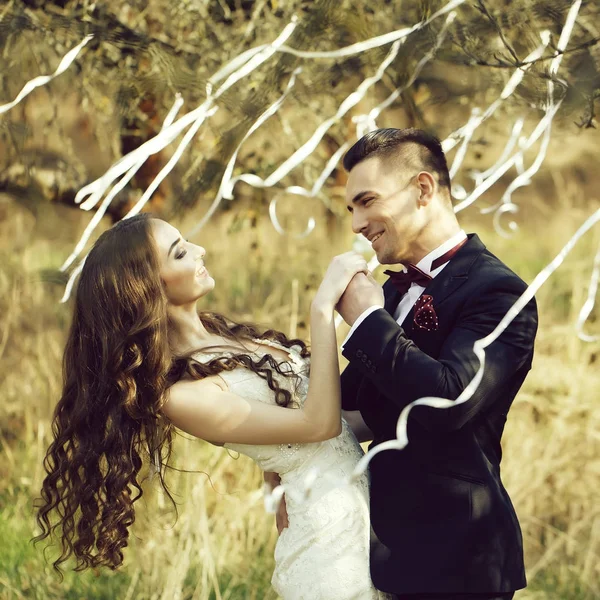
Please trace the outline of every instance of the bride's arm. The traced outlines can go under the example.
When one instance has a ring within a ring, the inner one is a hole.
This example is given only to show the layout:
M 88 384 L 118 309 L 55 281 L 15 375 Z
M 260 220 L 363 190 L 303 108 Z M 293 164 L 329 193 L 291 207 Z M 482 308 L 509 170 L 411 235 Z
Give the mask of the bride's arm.
M 342 409 L 342 416 L 348 424 L 357 440 L 361 442 L 373 441 L 373 433 L 366 424 L 359 410 L 347 411 Z
M 315 308 L 311 320 L 313 333 L 311 374 L 308 393 L 303 407 L 295 410 L 243 397 L 226 389 L 218 375 L 195 381 L 181 381 L 172 386 L 168 400 L 163 409 L 166 415 L 177 427 L 190 434 L 205 440 L 218 443 L 266 444 L 317 442 L 335 437 L 341 432 L 341 406 L 339 386 L 338 363 L 332 307 L 330 312 Z
M 355 274 L 366 270 L 366 261 L 356 253 L 347 253 L 333 259 L 311 306 L 311 372 L 307 396 L 302 408 L 294 410 L 242 397 L 225 389 L 222 379 L 217 376 L 195 381 L 181 381 L 172 386 L 163 410 L 173 424 L 190 434 L 208 441 L 220 443 L 267 444 L 317 442 L 337 436 L 341 431 L 341 399 L 337 344 L 334 321 L 334 307 L 349 282 Z

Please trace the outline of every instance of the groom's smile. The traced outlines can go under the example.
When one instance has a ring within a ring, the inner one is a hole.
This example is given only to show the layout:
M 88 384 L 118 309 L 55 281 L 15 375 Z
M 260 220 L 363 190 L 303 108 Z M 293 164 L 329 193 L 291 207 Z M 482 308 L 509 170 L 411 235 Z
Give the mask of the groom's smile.
M 418 185 L 414 185 L 414 177 L 408 179 L 392 160 L 379 157 L 372 157 L 356 165 L 350 172 L 346 189 L 347 208 L 352 215 L 352 228 L 355 233 L 361 234 L 369 240 L 381 264 L 392 264 L 413 259 L 410 249 L 412 240 L 416 238 L 425 221 L 424 211 L 420 209 Z

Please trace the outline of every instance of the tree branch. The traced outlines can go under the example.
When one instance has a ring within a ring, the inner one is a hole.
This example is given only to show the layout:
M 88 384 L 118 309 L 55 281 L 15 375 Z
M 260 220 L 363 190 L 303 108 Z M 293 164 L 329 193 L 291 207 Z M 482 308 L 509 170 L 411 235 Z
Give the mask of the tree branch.
M 600 90 L 594 90 L 587 99 L 588 105 L 585 114 L 581 117 L 580 121 L 574 123 L 580 128 L 588 129 L 591 128 L 596 128 L 595 119 L 595 113 L 594 106 L 595 102 L 600 96 Z
M 554 59 L 556 56 L 565 55 L 595 46 L 600 40 L 600 36 L 599 36 L 574 47 L 560 51 L 556 51 L 551 55 L 528 61 L 518 61 L 512 62 L 499 60 L 495 63 L 488 62 L 482 59 L 480 59 L 471 53 L 467 53 L 463 47 L 459 45 L 462 51 L 466 53 L 471 59 L 471 61 L 465 61 L 465 64 L 476 65 L 494 68 L 507 68 L 514 69 Z
M 505 36 L 501 27 L 497 20 L 489 11 L 482 0 L 477 0 L 477 7 L 480 11 L 490 22 L 496 30 L 499 35 L 501 40 L 514 59 L 515 63 L 521 62 L 514 49 Z

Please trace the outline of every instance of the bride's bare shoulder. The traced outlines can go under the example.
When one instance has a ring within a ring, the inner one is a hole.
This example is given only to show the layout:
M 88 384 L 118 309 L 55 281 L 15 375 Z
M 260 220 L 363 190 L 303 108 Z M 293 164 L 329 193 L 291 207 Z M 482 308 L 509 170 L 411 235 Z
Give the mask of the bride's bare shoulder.
M 167 402 L 187 397 L 191 393 L 197 393 L 201 392 L 210 394 L 221 391 L 228 391 L 228 386 L 220 375 L 213 375 L 200 379 L 184 378 L 173 384 L 167 391 Z
M 177 427 L 218 446 L 223 446 L 222 442 L 214 442 L 207 431 L 196 431 L 190 428 L 196 418 L 209 422 L 218 412 L 217 408 L 222 400 L 222 393 L 228 391 L 227 385 L 220 376 L 216 375 L 197 380 L 183 379 L 175 383 L 168 389 L 162 411 L 167 418 Z

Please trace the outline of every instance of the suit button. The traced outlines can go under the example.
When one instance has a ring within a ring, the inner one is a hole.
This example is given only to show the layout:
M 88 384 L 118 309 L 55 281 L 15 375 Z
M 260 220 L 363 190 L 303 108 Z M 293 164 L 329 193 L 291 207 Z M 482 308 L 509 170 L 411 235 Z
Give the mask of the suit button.
M 360 349 L 356 351 L 356 357 L 358 358 L 362 358 L 364 354 L 363 355 L 362 349 L 361 351 Z

